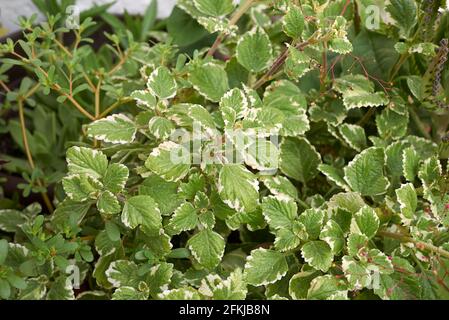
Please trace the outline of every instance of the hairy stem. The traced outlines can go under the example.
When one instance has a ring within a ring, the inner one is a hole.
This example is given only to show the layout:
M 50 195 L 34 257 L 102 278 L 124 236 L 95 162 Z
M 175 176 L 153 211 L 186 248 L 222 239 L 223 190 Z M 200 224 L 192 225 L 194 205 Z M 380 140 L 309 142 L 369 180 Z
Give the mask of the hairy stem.
M 419 248 L 421 248 L 447 258 L 449 258 L 449 252 L 443 249 L 422 241 L 416 240 L 409 236 L 403 234 L 384 231 L 381 231 L 377 233 L 379 236 L 386 237 L 398 240 L 402 242 L 409 242 L 413 243 Z

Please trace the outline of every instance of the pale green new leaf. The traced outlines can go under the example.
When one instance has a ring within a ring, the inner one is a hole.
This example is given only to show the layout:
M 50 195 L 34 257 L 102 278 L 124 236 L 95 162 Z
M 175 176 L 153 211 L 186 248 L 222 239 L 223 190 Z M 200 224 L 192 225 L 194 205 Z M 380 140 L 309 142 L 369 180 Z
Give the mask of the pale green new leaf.
M 97 207 L 100 212 L 100 213 L 109 215 L 118 213 L 121 211 L 121 207 L 115 195 L 109 191 L 103 191 L 100 195 L 97 201 Z

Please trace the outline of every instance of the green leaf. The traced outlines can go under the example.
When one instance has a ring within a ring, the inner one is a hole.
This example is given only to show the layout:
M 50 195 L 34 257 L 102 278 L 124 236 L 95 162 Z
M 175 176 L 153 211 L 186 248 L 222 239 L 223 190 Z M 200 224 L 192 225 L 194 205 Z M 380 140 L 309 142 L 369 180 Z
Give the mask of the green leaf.
M 246 284 L 243 278 L 243 273 L 241 269 L 237 268 L 230 274 L 228 278 L 224 280 L 220 277 L 216 275 L 209 275 L 201 281 L 201 285 L 198 291 L 203 295 L 212 298 L 215 300 L 243 300 L 246 298 L 247 290 Z
M 389 108 L 387 108 L 382 111 L 382 113 L 376 117 L 376 124 L 379 132 L 379 136 L 385 140 L 392 139 L 398 139 L 406 135 L 408 127 L 408 120 L 409 122 L 408 112 L 404 115 L 398 113 L 394 111 Z
M 100 151 L 88 148 L 75 146 L 68 149 L 66 157 L 67 158 L 68 168 L 69 174 L 86 174 L 90 175 L 95 178 L 100 178 L 105 175 L 108 165 L 108 161 L 106 156 Z
M 343 170 L 334 167 L 330 165 L 325 164 L 321 164 L 318 166 L 318 170 L 323 174 L 331 181 L 337 185 L 337 186 L 346 190 L 348 189 L 348 187 L 344 179 L 343 174 Z
M 127 286 L 136 288 L 138 285 L 140 280 L 138 274 L 137 276 L 138 268 L 134 262 L 125 260 L 116 260 L 111 263 L 106 271 L 107 280 L 116 288 L 123 287 Z
M 228 79 L 227 74 L 225 70 L 222 66 L 215 63 L 210 62 L 200 65 L 194 65 L 189 75 L 189 81 L 198 92 L 207 99 L 215 102 L 219 102 L 222 97 L 229 89 Z
M 103 231 L 99 232 L 95 239 L 95 247 L 96 251 L 101 255 L 99 256 L 106 256 L 114 253 L 120 246 L 120 240 L 115 241 L 111 239 L 108 235 L 108 232 L 105 230 L 101 230 Z
M 187 245 L 195 259 L 203 266 L 208 269 L 212 269 L 216 267 L 220 262 L 224 253 L 225 246 L 225 242 L 222 236 L 215 232 L 209 229 L 206 229 L 199 232 L 193 236 L 188 240 Z
M 332 275 L 323 275 L 325 276 L 320 276 L 312 280 L 307 295 L 307 299 L 314 300 L 323 300 L 334 299 L 343 300 L 347 299 L 347 287 L 343 281 Z
M 391 16 L 397 23 L 403 36 L 408 37 L 412 34 L 413 28 L 417 22 L 417 16 L 418 18 L 416 2 L 412 0 L 391 0 L 389 5 L 385 8 L 389 12 Z
M 344 178 L 353 191 L 359 192 L 363 196 L 372 196 L 384 194 L 389 186 L 389 182 L 382 172 L 384 172 L 385 158 L 384 151 L 380 148 L 373 147 L 366 149 L 357 155 L 344 169 L 345 174 Z
M 98 140 L 118 144 L 124 144 L 133 142 L 135 138 L 137 129 L 135 123 L 126 116 L 122 114 L 115 114 L 102 119 L 95 121 L 87 126 L 87 135 Z
M 240 212 L 251 212 L 255 210 L 259 203 L 259 192 L 258 194 L 259 187 L 258 182 L 253 173 L 252 173 L 243 166 L 238 164 L 226 164 L 222 166 L 219 174 L 218 185 L 218 191 L 223 202 L 233 209 Z
M 348 282 L 351 289 L 356 290 L 360 290 L 364 288 L 369 286 L 372 282 L 371 274 L 369 270 L 364 265 L 352 258 L 345 255 L 342 260 L 342 269 Z
M 188 174 L 190 167 L 190 152 L 182 146 L 171 141 L 167 141 L 162 143 L 156 148 L 152 152 L 145 162 L 145 166 L 166 181 L 177 181 L 183 179 Z
M 274 244 L 277 251 L 283 252 L 295 249 L 296 248 L 300 245 L 301 237 L 290 229 L 281 229 L 275 232 L 275 234 L 276 238 Z M 305 228 L 301 224 L 302 228 L 302 232 L 305 233 Z M 302 236 L 304 238 L 305 238 L 303 234 Z
M 333 260 L 333 256 L 331 248 L 326 242 L 322 241 L 310 241 L 303 245 L 301 249 L 301 253 L 303 258 L 309 265 L 318 270 L 325 272 L 331 267 Z
M 342 250 L 345 244 L 345 239 L 344 234 L 341 228 L 338 223 L 333 220 L 329 220 L 324 226 L 320 233 L 319 238 L 327 243 L 330 247 L 334 255 L 338 255 Z
M 307 293 L 309 289 L 311 282 L 315 277 L 319 275 L 319 272 L 315 271 L 303 271 L 296 274 L 290 279 L 289 284 L 289 293 L 293 300 L 307 299 Z
M 102 180 L 105 188 L 110 191 L 114 193 L 121 192 L 124 188 L 126 184 L 129 175 L 129 171 L 127 167 L 122 164 L 114 163 L 109 165 L 105 174 Z
M 417 175 L 419 170 L 420 158 L 414 147 L 409 147 L 405 149 L 404 149 L 402 153 L 403 175 L 408 181 L 413 182 L 415 179 Z
M 103 185 L 96 179 L 91 176 L 83 174 L 73 174 L 63 178 L 62 183 L 64 190 L 68 197 L 72 200 L 81 202 L 90 199 L 96 198 L 96 194 L 102 189 Z
M 234 88 L 226 93 L 221 99 L 219 105 L 223 120 L 226 128 L 233 128 L 235 121 L 244 117 L 248 114 L 249 110 L 249 102 L 246 96 L 242 90 L 237 88 Z
M 152 232 L 158 233 L 162 226 L 161 220 L 161 215 L 156 203 L 155 202 L 152 197 L 144 195 L 140 195 L 129 198 L 125 203 L 122 213 L 122 222 L 128 227 L 133 229 L 140 225 Z
M 163 288 L 167 286 L 170 282 L 173 275 L 173 264 L 163 262 L 153 266 L 147 275 L 146 280 L 147 286 L 148 284 L 150 294 L 155 297 L 165 289 Z
M 363 128 L 357 125 L 347 124 L 345 123 L 339 126 L 339 131 L 342 136 L 344 140 L 350 147 L 359 152 L 366 148 L 367 143 L 366 138 L 365 132 Z
M 294 179 L 305 183 L 315 177 L 318 172 L 318 166 L 321 162 L 321 156 L 311 144 L 304 138 L 284 138 L 280 147 L 281 152 L 280 155 L 280 170 L 286 175 Z
M 380 224 L 379 219 L 375 211 L 371 207 L 365 206 L 358 211 L 354 216 L 351 225 L 351 233 L 360 233 L 366 235 L 369 239 L 373 238 L 376 234 Z
M 27 218 L 25 214 L 24 215 L 21 211 L 10 209 L 2 209 L 4 210 L 0 210 L 0 230 L 7 232 L 13 233 L 17 232 L 21 225 L 26 222 Z
M 304 26 L 304 17 L 301 8 L 297 6 L 293 5 L 289 7 L 287 13 L 283 19 L 283 29 L 286 34 L 291 38 L 296 39 L 301 37 Z
M 8 250 L 9 246 L 8 241 L 4 239 L 1 239 L 0 242 L 0 266 L 1 264 L 2 266 L 5 261 L 8 254 Z
M 131 97 L 136 101 L 137 105 L 141 107 L 146 107 L 143 109 L 154 109 L 157 103 L 156 99 L 149 91 L 145 90 L 136 90 L 131 93 Z
M 233 2 L 232 0 L 223 0 L 219 1 L 213 0 L 193 0 L 193 2 L 195 6 L 201 13 L 212 16 L 217 16 L 215 17 L 226 15 L 233 11 L 234 7 Z
M 198 216 L 196 210 L 190 202 L 185 202 L 175 210 L 175 211 L 166 227 L 166 230 L 173 234 L 178 234 L 182 232 L 182 231 L 186 231 L 194 229 L 197 225 L 198 221 Z
M 366 235 L 362 234 L 359 234 L 351 233 L 348 238 L 347 240 L 348 254 L 352 256 L 358 256 L 361 249 L 363 249 L 367 248 L 368 243 L 369 239 Z
M 168 99 L 172 98 L 176 95 L 177 89 L 177 85 L 175 80 L 168 68 L 164 66 L 160 66 L 151 73 L 148 79 L 147 83 L 147 87 L 151 94 L 158 97 L 160 99 Z
M 154 174 L 146 178 L 139 187 L 139 194 L 144 195 L 148 195 L 152 197 L 156 202 L 160 210 L 162 215 L 168 215 L 172 213 L 182 202 L 182 196 L 178 192 L 178 184 L 174 182 L 170 182 L 166 181 L 158 176 Z
M 326 213 L 322 210 L 312 208 L 306 210 L 299 215 L 298 221 L 302 223 L 305 227 L 308 235 L 308 238 L 313 240 L 318 238 L 323 225 L 323 221 Z
M 261 248 L 251 251 L 251 255 L 247 257 L 247 261 L 245 265 L 244 276 L 247 283 L 254 286 L 262 286 L 277 282 L 285 276 L 288 270 L 288 265 L 285 256 L 281 253 L 271 250 Z
M 75 296 L 74 291 L 71 285 L 70 279 L 69 279 L 64 275 L 60 275 L 55 279 L 50 288 L 47 294 L 47 300 L 74 300 Z
M 304 75 L 311 70 L 311 65 L 313 60 L 305 53 L 299 50 L 293 46 L 288 46 L 288 56 L 286 60 L 284 69 L 288 77 L 293 80 L 297 80 L 304 76 Z
M 100 194 L 100 195 L 97 201 L 97 207 L 101 214 L 116 214 L 120 212 L 121 211 L 121 207 L 116 197 L 109 191 L 105 191 Z
M 277 196 L 268 196 L 263 199 L 262 204 L 262 211 L 265 219 L 270 227 L 274 230 L 284 228 L 290 228 L 293 222 L 297 216 L 297 206 L 295 202 L 290 198 L 284 198 Z
M 161 117 L 157 116 L 150 119 L 149 124 L 149 129 L 150 133 L 156 137 L 156 138 L 161 140 L 169 138 L 175 129 L 173 122 L 168 119 Z
M 190 287 L 184 287 L 182 288 L 176 289 L 166 290 L 159 294 L 158 293 L 158 298 L 164 300 L 201 300 L 200 296 L 196 290 Z
M 395 191 L 398 201 L 400 205 L 400 214 L 402 221 L 405 225 L 409 225 L 413 219 L 415 215 L 415 211 L 417 207 L 417 200 L 418 202 L 416 191 L 412 183 L 406 183 L 408 184 L 403 184 L 400 188 Z
M 290 197 L 293 199 L 298 199 L 298 192 L 296 188 L 286 177 L 280 176 L 261 176 L 261 180 L 271 193 L 276 196 L 285 197 Z
M 244 34 L 240 39 L 237 44 L 236 53 L 238 62 L 243 66 L 249 71 L 257 73 L 262 71 L 268 67 L 272 59 L 272 49 L 271 42 L 268 36 L 262 28 L 256 28 L 251 31 Z
M 148 298 L 148 293 L 146 292 L 142 292 L 137 289 L 133 287 L 125 286 L 123 286 L 114 291 L 113 295 L 112 296 L 112 300 L 147 300 Z
M 374 92 L 374 84 L 363 76 L 361 75 L 345 75 L 335 80 L 333 89 L 342 94 L 343 98 L 343 102 L 347 109 L 366 107 L 370 106 L 375 107 L 385 105 L 389 102 L 384 92 Z

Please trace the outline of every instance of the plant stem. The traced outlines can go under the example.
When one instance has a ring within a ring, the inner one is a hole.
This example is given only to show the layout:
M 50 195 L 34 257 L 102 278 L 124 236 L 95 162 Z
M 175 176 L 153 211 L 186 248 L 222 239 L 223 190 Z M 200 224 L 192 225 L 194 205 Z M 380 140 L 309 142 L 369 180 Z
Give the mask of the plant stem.
M 26 132 L 26 130 L 24 112 L 23 98 L 22 97 L 18 99 L 19 115 L 20 123 L 21 127 L 21 131 L 23 142 L 23 144 L 28 161 L 29 164 L 32 170 L 34 170 L 35 166 L 31 153 Z M 48 196 L 46 192 L 41 192 L 41 195 L 50 213 L 52 213 L 54 209 Z M 44 187 L 44 185 L 40 179 L 37 179 L 37 183 L 40 187 Z
M 363 127 L 369 120 L 374 113 L 375 113 L 376 109 L 375 107 L 371 107 L 365 114 L 356 124 Z
M 253 3 L 258 0 L 246 0 L 245 3 L 240 6 L 231 18 L 229 22 L 230 27 L 236 24 L 239 20 L 253 4 Z M 226 36 L 223 34 L 219 34 L 221 35 L 218 35 L 215 41 L 212 46 L 207 53 L 207 56 L 213 56 L 219 46 L 225 38 Z
M 116 108 L 128 102 L 132 101 L 132 99 L 130 98 L 124 98 L 126 99 L 119 100 L 114 103 L 105 110 L 99 115 L 99 118 L 103 118 Z
M 0 85 L 6 92 L 10 92 L 11 91 L 7 85 L 1 80 L 0 81 Z
M 103 80 L 99 79 L 95 92 L 95 118 L 98 119 L 100 114 L 100 90 L 102 81 Z
M 410 236 L 397 233 L 394 233 L 385 231 L 381 231 L 377 233 L 380 236 L 386 237 L 398 240 L 402 242 L 410 242 L 415 244 L 418 248 L 422 248 L 442 256 L 446 258 L 449 258 L 449 252 L 445 250 L 428 243 L 422 241 L 416 240 L 411 237 Z

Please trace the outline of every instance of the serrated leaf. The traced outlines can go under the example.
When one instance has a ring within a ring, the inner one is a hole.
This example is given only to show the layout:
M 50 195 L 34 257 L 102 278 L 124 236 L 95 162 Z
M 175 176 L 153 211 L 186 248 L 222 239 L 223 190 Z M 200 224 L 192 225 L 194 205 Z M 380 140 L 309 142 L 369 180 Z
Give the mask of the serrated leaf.
M 168 99 L 172 98 L 176 95 L 177 89 L 177 85 L 175 80 L 168 68 L 164 66 L 160 66 L 151 73 L 148 79 L 147 83 L 147 87 L 151 94 L 158 97 L 160 99 Z
M 136 101 L 137 105 L 141 107 L 145 107 L 145 109 L 153 109 L 156 107 L 157 101 L 155 97 L 147 90 L 136 90 L 131 93 L 131 97 Z
M 182 288 L 174 289 L 168 290 L 168 289 L 163 291 L 163 292 L 158 294 L 158 298 L 164 300 L 199 300 L 201 299 L 199 293 L 194 288 L 188 287 L 184 287 Z
M 234 88 L 226 93 L 221 99 L 219 105 L 223 120 L 226 128 L 232 128 L 235 122 L 236 121 L 246 116 L 249 111 L 249 102 L 246 96 L 242 90 L 237 88 Z
M 374 85 L 372 82 L 361 75 L 346 75 L 335 80 L 334 85 L 334 90 L 335 90 L 342 94 L 344 104 L 348 109 L 366 107 L 370 106 L 375 107 L 388 104 L 388 100 L 384 92 L 374 92 Z
M 316 271 L 303 271 L 296 274 L 290 279 L 289 284 L 289 293 L 291 297 L 295 300 L 306 299 L 308 290 L 310 286 L 312 280 L 320 274 Z
M 358 211 L 354 216 L 351 225 L 351 233 L 360 233 L 366 235 L 369 239 L 373 238 L 376 234 L 380 224 L 379 219 L 375 211 L 371 207 L 365 206 Z
M 234 6 L 232 0 L 223 0 L 219 1 L 213 0 L 193 0 L 193 3 L 195 6 L 201 13 L 212 16 L 217 16 L 215 17 L 226 15 L 230 13 L 234 8 Z
M 125 260 L 116 260 L 111 263 L 105 273 L 106 273 L 107 279 L 113 286 L 117 288 L 122 287 L 130 287 L 137 288 L 140 281 L 138 274 L 137 276 L 138 268 L 134 262 Z
M 376 123 L 380 137 L 386 140 L 392 139 L 396 140 L 406 135 L 408 127 L 408 122 L 409 118 L 407 113 L 404 115 L 398 113 L 394 111 L 389 108 L 387 108 L 382 111 L 382 113 L 376 117 Z
M 318 170 L 323 174 L 331 181 L 337 185 L 337 186 L 346 190 L 348 189 L 348 187 L 344 179 L 343 174 L 343 170 L 334 167 L 330 165 L 325 164 L 321 164 L 318 166 Z
M 140 225 L 153 232 L 158 233 L 162 226 L 162 220 L 160 212 L 153 198 L 149 196 L 144 195 L 140 195 L 129 198 L 125 203 L 122 213 L 122 222 L 128 227 L 133 229 Z
M 245 265 L 244 276 L 247 283 L 254 286 L 261 286 L 276 282 L 284 277 L 288 270 L 288 265 L 285 256 L 281 253 L 271 250 L 261 248 L 251 251 L 251 255 L 247 257 L 247 261 Z
M 158 139 L 162 139 L 160 140 L 167 139 L 172 134 L 175 129 L 175 127 L 173 123 L 169 119 L 157 116 L 150 119 L 149 124 L 148 123 L 150 133 L 156 137 Z
M 284 228 L 290 228 L 293 222 L 297 216 L 297 206 L 295 202 L 290 198 L 284 198 L 277 196 L 268 196 L 263 199 L 262 204 L 262 211 L 265 219 L 270 227 L 274 230 Z
M 152 296 L 156 298 L 158 294 L 162 292 L 169 284 L 173 275 L 173 269 L 174 265 L 170 263 L 163 262 L 152 267 L 146 277 L 146 282 L 149 288 L 149 292 Z
M 283 252 L 295 249 L 296 248 L 300 245 L 301 238 L 291 230 L 287 229 L 281 229 L 277 231 L 276 230 L 275 235 L 276 237 L 274 243 L 276 250 Z M 303 230 L 305 233 L 305 228 L 303 226 L 304 230 Z
M 122 191 L 126 184 L 129 174 L 129 169 L 123 164 L 114 163 L 109 165 L 106 171 L 105 175 L 102 180 L 105 189 L 109 190 L 113 193 L 117 193 Z
M 403 176 L 409 181 L 412 182 L 414 181 L 418 173 L 419 169 L 420 158 L 417 153 L 414 147 L 408 147 L 402 151 Z
M 112 296 L 112 300 L 147 300 L 148 298 L 148 293 L 146 292 L 142 292 L 137 289 L 133 287 L 125 286 L 124 286 L 115 290 Z
M 366 235 L 362 234 L 351 233 L 348 238 L 347 241 L 347 246 L 349 255 L 353 256 L 357 256 L 358 255 L 360 250 L 367 247 L 367 246 L 369 239 Z
M 152 152 L 145 162 L 145 167 L 146 167 L 162 178 L 167 181 L 177 181 L 183 179 L 188 174 L 190 167 L 190 151 L 178 144 L 171 141 L 167 141 L 162 143 L 156 148 Z
M 223 67 L 215 63 L 206 63 L 202 65 L 196 65 L 192 67 L 189 78 L 190 82 L 199 93 L 207 99 L 217 103 L 229 89 L 228 78 L 226 71 Z
M 331 249 L 333 254 L 336 255 L 340 253 L 343 248 L 345 244 L 345 239 L 344 234 L 341 228 L 338 223 L 333 220 L 329 220 L 324 226 L 320 233 L 319 239 L 325 241 L 329 245 Z
M 318 209 L 313 208 L 305 210 L 299 217 L 298 221 L 302 223 L 305 227 L 309 238 L 313 240 L 318 238 L 320 234 L 322 228 L 325 212 Z
M 101 178 L 106 172 L 108 165 L 108 161 L 106 155 L 99 151 L 92 149 L 83 147 L 79 147 L 75 146 L 68 149 L 66 155 L 68 166 L 69 174 L 87 174 L 92 176 L 96 178 Z
M 198 216 L 196 210 L 191 203 L 185 202 L 176 209 L 169 222 L 165 229 L 172 234 L 178 234 L 183 231 L 187 231 L 195 228 L 198 222 Z
M 91 176 L 83 174 L 73 174 L 63 178 L 62 183 L 65 192 L 70 199 L 76 201 L 80 202 L 95 198 L 96 193 L 102 189 L 103 185 L 96 179 Z
M 111 240 L 106 231 L 107 230 L 103 230 L 98 233 L 98 234 L 95 239 L 95 247 L 96 251 L 101 255 L 99 256 L 104 256 L 109 255 L 113 253 L 118 249 L 120 245 L 120 241 L 115 241 Z
M 249 71 L 258 73 L 262 71 L 268 67 L 272 59 L 272 49 L 271 42 L 268 36 L 262 28 L 256 28 L 251 31 L 243 35 L 237 44 L 236 53 L 238 62 L 243 66 Z
M 203 295 L 212 298 L 215 300 L 245 300 L 247 292 L 246 284 L 243 278 L 243 274 L 242 269 L 238 268 L 230 274 L 228 278 L 224 280 L 220 277 L 216 275 L 209 275 L 201 281 L 201 285 L 198 291 Z
M 383 150 L 380 148 L 372 147 L 367 149 L 366 149 L 357 155 L 344 169 L 345 176 L 344 178 L 353 191 L 359 192 L 362 196 L 373 196 L 385 193 L 389 185 L 389 181 L 385 178 L 383 174 L 385 162 L 385 156 Z
M 154 174 L 146 178 L 139 187 L 139 194 L 144 195 L 148 195 L 152 197 L 156 202 L 160 210 L 162 215 L 168 215 L 172 213 L 183 201 L 182 197 L 178 192 L 178 183 L 172 182 L 167 181 L 158 176 Z
M 109 191 L 105 191 L 100 194 L 100 195 L 97 201 L 97 207 L 101 214 L 115 214 L 120 212 L 121 211 L 121 207 L 117 199 L 114 194 L 113 194 Z
M 312 241 L 308 242 L 301 247 L 301 252 L 302 256 L 307 263 L 314 268 L 321 271 L 325 272 L 331 267 L 333 260 L 333 256 L 331 248 L 326 242 L 318 240 L 319 241 Z
M 360 290 L 370 285 L 372 281 L 370 271 L 364 265 L 357 261 L 353 258 L 346 256 L 344 256 L 342 260 L 342 269 L 345 275 L 345 276 L 349 283 L 350 288 L 356 290 Z
M 389 5 L 385 9 L 390 13 L 391 16 L 397 23 L 403 36 L 408 37 L 412 32 L 413 28 L 417 22 L 417 7 L 415 1 L 411 0 L 391 0 Z
M 410 225 L 410 224 L 414 217 L 415 211 L 417 207 L 417 196 L 416 191 L 412 183 L 406 183 L 408 184 L 403 184 L 400 188 L 395 191 L 398 201 L 400 205 L 400 214 L 402 221 L 405 225 Z
M 293 46 L 288 46 L 288 56 L 286 60 L 284 69 L 288 77 L 293 80 L 298 80 L 308 72 L 311 70 L 312 59 L 305 53 L 297 49 Z
M 280 170 L 286 175 L 294 179 L 305 183 L 315 177 L 318 172 L 318 166 L 321 162 L 321 156 L 309 142 L 304 138 L 284 138 L 281 144 L 280 163 Z
M 209 229 L 204 229 L 193 236 L 188 240 L 187 245 L 190 250 L 197 261 L 203 266 L 208 269 L 212 269 L 216 267 L 220 262 L 224 253 L 225 246 L 225 242 L 222 236 L 215 232 Z
M 283 197 L 290 197 L 295 200 L 298 196 L 298 192 L 296 188 L 286 177 L 280 176 L 264 176 L 260 179 L 273 195 Z
M 97 120 L 93 122 L 87 126 L 87 135 L 98 140 L 113 143 L 120 144 L 124 144 L 133 142 L 135 138 L 137 130 L 135 123 L 126 116 L 122 114 L 114 114 L 103 119 Z
M 325 275 L 314 278 L 311 282 L 310 287 L 307 294 L 307 299 L 314 300 L 340 299 L 344 300 L 347 299 L 347 287 L 345 283 L 340 279 L 332 275 Z
M 257 208 L 259 201 L 259 195 L 258 191 L 259 189 L 258 182 L 254 174 L 241 165 L 237 164 L 226 164 L 220 169 L 218 184 L 218 191 L 222 200 L 231 208 L 241 212 L 252 212 Z
M 60 275 L 55 279 L 50 288 L 46 296 L 47 300 L 74 300 L 75 296 L 71 282 L 65 275 Z
M 367 143 L 366 138 L 365 132 L 363 128 L 357 125 L 347 124 L 345 123 L 339 126 L 339 131 L 346 143 L 352 148 L 359 152 L 365 149 Z
M 297 6 L 293 5 L 288 9 L 287 13 L 283 19 L 283 29 L 286 34 L 290 37 L 294 39 L 301 37 L 304 26 L 304 17 L 301 8 Z
M 25 214 L 24 215 L 21 211 L 10 209 L 2 209 L 4 210 L 0 210 L 0 230 L 7 232 L 14 233 L 19 229 L 22 224 L 26 222 L 27 218 Z

